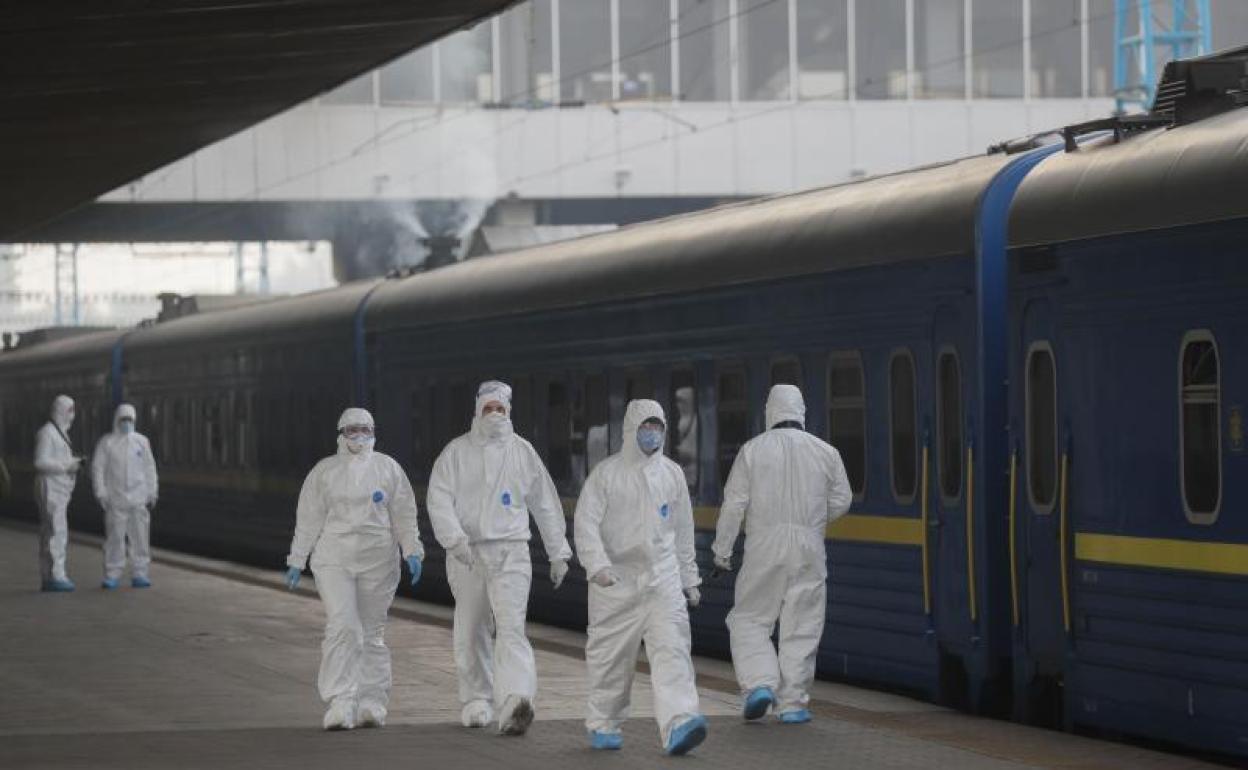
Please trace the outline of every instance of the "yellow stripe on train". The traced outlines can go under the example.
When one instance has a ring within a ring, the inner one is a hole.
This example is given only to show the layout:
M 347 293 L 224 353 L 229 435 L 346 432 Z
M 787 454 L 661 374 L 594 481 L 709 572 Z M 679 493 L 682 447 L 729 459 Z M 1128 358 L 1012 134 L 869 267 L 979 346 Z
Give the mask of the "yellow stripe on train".
M 1248 544 L 1244 544 L 1136 537 L 1078 532 L 1075 537 L 1075 556 L 1077 560 L 1120 565 L 1244 576 L 1248 576 Z
M 856 514 L 847 514 L 827 528 L 826 536 L 831 539 L 860 542 L 911 546 L 920 547 L 923 542 L 923 528 L 920 518 Z M 705 506 L 694 508 L 695 528 L 714 531 L 718 516 L 718 508 Z

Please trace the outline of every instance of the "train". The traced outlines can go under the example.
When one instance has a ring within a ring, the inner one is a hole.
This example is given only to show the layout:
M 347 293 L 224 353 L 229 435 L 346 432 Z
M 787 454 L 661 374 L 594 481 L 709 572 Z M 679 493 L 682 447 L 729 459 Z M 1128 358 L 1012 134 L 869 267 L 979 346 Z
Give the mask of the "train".
M 704 602 L 691 616 L 696 651 L 725 657 L 734 576 L 709 577 L 710 547 L 723 482 L 739 446 L 762 429 L 764 396 L 772 383 L 797 383 L 807 397 L 807 428 L 839 448 L 854 494 L 853 507 L 826 533 L 830 588 L 818 674 L 1029 722 L 1137 736 L 1195 750 L 1248 758 L 1248 458 L 1243 420 L 1248 390 L 1248 110 L 1239 109 L 1248 48 L 1232 55 L 1172 63 L 1166 99 L 1150 114 L 1105 119 L 997 147 L 985 155 L 817 190 L 750 201 L 432 270 L 125 330 L 92 333 L 0 354 L 0 446 L 18 492 L 2 503 L 4 515 L 29 518 L 32 440 L 57 392 L 78 399 L 74 444 L 87 449 L 107 428 L 114 403 L 131 401 L 158 457 L 163 492 L 151 526 L 156 545 L 279 569 L 289 544 L 299 484 L 317 459 L 333 451 L 335 418 L 346 405 L 367 405 L 377 417 L 378 448 L 399 460 L 419 490 L 443 444 L 468 428 L 477 381 L 502 378 L 514 387 L 514 425 L 542 454 L 570 513 L 587 471 L 621 443 L 620 420 L 630 398 L 656 398 L 669 414 L 668 454 L 683 468 L 695 508 Z M 585 578 L 577 569 L 558 593 L 543 579 L 547 562 L 535 537 L 531 619 L 576 628 L 585 626 Z M 421 512 L 429 559 L 416 597 L 449 603 L 444 559 Z M 71 507 L 72 526 L 99 531 L 102 515 L 80 482 Z M 1239 67 L 1227 86 L 1225 63 Z

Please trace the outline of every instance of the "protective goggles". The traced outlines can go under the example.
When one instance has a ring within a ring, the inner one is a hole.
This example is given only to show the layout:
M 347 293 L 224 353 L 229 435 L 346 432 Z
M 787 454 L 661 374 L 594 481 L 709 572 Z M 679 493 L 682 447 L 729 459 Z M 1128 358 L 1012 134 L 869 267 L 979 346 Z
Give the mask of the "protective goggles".
M 342 427 L 341 432 L 343 436 L 349 439 L 370 438 L 374 437 L 374 427 L 365 425 L 351 425 Z

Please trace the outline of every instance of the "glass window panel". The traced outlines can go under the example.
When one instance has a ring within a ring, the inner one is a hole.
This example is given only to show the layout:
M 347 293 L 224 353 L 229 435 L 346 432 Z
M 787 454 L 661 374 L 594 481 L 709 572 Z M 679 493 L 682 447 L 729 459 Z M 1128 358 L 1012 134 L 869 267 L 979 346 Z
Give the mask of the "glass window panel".
M 965 35 L 964 12 L 964 0 L 916 0 L 914 7 L 914 38 L 915 52 L 914 93 L 917 98 L 959 99 L 965 96 L 964 51 Z
M 692 494 L 697 489 L 698 475 L 698 420 L 696 382 L 694 372 L 690 369 L 676 369 L 671 372 L 671 402 L 668 408 L 669 419 L 668 444 L 670 456 L 683 470 L 687 484 Z
M 499 17 L 499 44 L 501 91 L 501 100 L 504 104 L 523 105 L 539 102 L 551 103 L 556 100 L 552 56 L 552 21 L 550 0 L 530 0 L 512 8 Z M 572 4 L 565 3 L 561 8 Z
M 840 453 L 852 491 L 858 498 L 863 495 L 865 488 L 866 458 L 866 411 L 864 377 L 861 359 L 858 353 L 834 353 L 829 362 L 828 423 L 829 429 L 828 440 Z
M 972 5 L 973 91 L 975 97 L 1002 98 L 1020 98 L 1023 94 L 1023 25 L 1021 0 L 994 0 L 990 2 L 977 2 Z
M 368 72 L 322 95 L 321 100 L 322 104 L 347 105 L 373 105 L 373 72 Z
M 433 100 L 433 46 L 429 45 L 416 50 L 388 64 L 379 71 L 379 89 L 380 99 L 383 104 L 400 104 L 429 102 Z
M 1220 396 L 1218 355 L 1212 339 L 1206 334 L 1198 334 L 1184 346 L 1181 365 L 1182 452 L 1183 491 L 1186 505 L 1189 513 L 1209 515 L 1217 513 L 1220 501 L 1220 474 L 1221 470 L 1219 408 Z
M 1077 97 L 1081 96 L 1081 56 L 1080 3 L 1068 0 L 1031 0 L 1031 95 L 1038 98 Z
M 626 372 L 625 377 L 625 393 L 626 401 L 637 399 L 654 399 L 654 389 L 650 374 L 645 370 L 637 369 Z
M 963 453 L 961 407 L 961 395 L 959 361 L 955 353 L 945 352 L 940 355 L 938 365 L 938 402 L 937 425 L 939 448 L 940 483 L 942 494 L 945 498 L 958 498 L 962 490 Z
M 627 0 L 619 4 L 620 68 L 620 99 L 643 99 L 668 98 L 672 95 L 671 80 L 671 43 L 670 0 Z
M 894 496 L 904 500 L 912 499 L 915 493 L 917 478 L 916 384 L 913 359 L 907 352 L 894 354 L 890 366 L 890 419 L 892 479 Z
M 561 96 L 564 101 L 600 102 L 612 99 L 612 48 L 609 0 L 576 0 L 560 4 Z
M 1114 0 L 1088 0 L 1089 28 L 1088 54 L 1089 70 L 1089 96 L 1109 97 L 1113 95 L 1114 67 Z
M 796 23 L 798 58 L 798 96 L 802 99 L 845 99 L 848 95 L 847 70 L 847 0 L 797 0 L 797 18 Z
M 516 433 L 527 438 L 531 436 L 533 427 L 532 406 L 532 386 L 530 378 L 525 376 L 515 378 L 509 382 L 512 388 L 512 417 L 513 427 Z
M 906 0 L 871 0 L 856 4 L 856 91 L 859 99 L 883 99 L 904 98 L 906 94 Z
M 800 362 L 795 358 L 787 358 L 774 361 L 771 366 L 770 373 L 770 385 L 789 384 L 801 387 L 801 369 Z
M 739 63 L 742 99 L 760 101 L 789 99 L 789 4 L 781 0 L 739 0 Z
M 729 101 L 731 96 L 730 77 L 729 0 L 680 0 L 679 11 L 680 98 L 689 101 Z
M 586 376 L 580 403 L 576 412 L 573 433 L 573 438 L 576 445 L 574 479 L 581 484 L 595 466 L 609 454 L 608 429 L 608 385 L 606 376 L 601 374 Z
M 1047 348 L 1036 348 L 1030 354 L 1027 366 L 1026 393 L 1027 415 L 1027 456 L 1028 486 L 1032 505 L 1038 508 L 1050 508 L 1055 500 L 1057 481 L 1056 383 L 1053 356 Z
M 548 383 L 547 392 L 547 466 L 553 480 L 565 490 L 571 478 L 571 406 L 567 386 L 561 380 Z
M 492 102 L 492 42 L 491 25 L 487 20 L 470 29 L 456 33 L 439 42 L 438 47 L 441 99 L 445 102 Z
M 717 424 L 718 428 L 717 445 L 717 452 L 719 479 L 721 486 L 727 479 L 734 460 L 740 448 L 749 438 L 749 430 L 746 371 L 743 366 L 738 365 L 722 369 L 717 378 Z

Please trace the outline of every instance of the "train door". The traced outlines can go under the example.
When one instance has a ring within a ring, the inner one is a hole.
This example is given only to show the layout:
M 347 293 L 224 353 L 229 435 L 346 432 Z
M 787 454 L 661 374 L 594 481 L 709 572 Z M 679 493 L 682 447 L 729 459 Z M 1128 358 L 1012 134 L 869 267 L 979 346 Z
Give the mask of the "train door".
M 1067 611 L 1064 604 L 1065 591 L 1063 550 L 1067 547 L 1061 512 L 1064 478 L 1060 431 L 1059 364 L 1052 312 L 1046 301 L 1029 304 L 1024 314 L 1018 371 L 1012 380 L 1021 384 L 1021 433 L 1018 437 L 1015 496 L 1014 540 L 1021 557 L 1015 566 L 1022 591 L 1020 611 L 1021 632 L 1032 681 L 1055 683 L 1061 672 L 1066 647 Z

